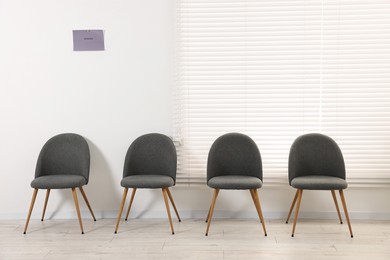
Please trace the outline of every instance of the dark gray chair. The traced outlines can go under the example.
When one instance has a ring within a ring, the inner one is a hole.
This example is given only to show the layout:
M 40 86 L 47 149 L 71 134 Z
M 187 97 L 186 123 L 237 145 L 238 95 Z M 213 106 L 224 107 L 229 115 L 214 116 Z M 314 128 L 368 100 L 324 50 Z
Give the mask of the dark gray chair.
M 317 133 L 303 135 L 297 138 L 293 143 L 290 150 L 288 168 L 289 184 L 297 190 L 290 209 L 286 222 L 287 224 L 290 217 L 296 202 L 297 202 L 293 227 L 292 232 L 292 237 L 294 237 L 295 228 L 298 216 L 299 209 L 302 197 L 303 190 L 330 190 L 336 207 L 341 225 L 342 221 L 336 197 L 335 190 L 339 190 L 339 192 L 347 221 L 351 237 L 353 237 L 352 230 L 347 209 L 343 190 L 347 188 L 345 166 L 343 156 L 339 147 L 335 141 L 329 137 L 325 135 Z
M 263 182 L 262 163 L 260 152 L 255 142 L 249 137 L 243 134 L 237 133 L 228 133 L 217 138 L 210 148 L 207 166 L 207 185 L 214 189 L 214 196 L 208 214 L 206 222 L 208 222 L 206 233 L 207 237 L 217 197 L 220 189 L 233 190 L 249 190 L 262 225 L 265 236 L 267 235 L 258 194 L 257 189 L 262 187 Z
M 147 188 L 152 189 L 161 188 L 163 195 L 172 233 L 174 235 L 174 230 L 169 207 L 168 196 L 176 213 L 179 222 L 181 221 L 172 196 L 170 192 L 169 188 L 175 185 L 176 180 L 177 158 L 176 149 L 172 141 L 169 137 L 162 134 L 153 133 L 140 136 L 131 144 L 127 152 L 124 165 L 123 178 L 121 182 L 121 186 L 124 187 L 124 191 L 118 216 L 115 233 L 117 233 L 127 194 L 129 188 L 133 189 L 125 220 L 127 221 L 132 203 L 137 189 L 140 188 Z
M 71 133 L 66 133 L 55 136 L 48 140 L 43 147 L 39 155 L 36 167 L 35 178 L 31 183 L 31 187 L 34 188 L 34 191 L 24 231 L 24 234 L 26 234 L 27 229 L 35 201 L 39 189 L 47 189 L 41 221 L 43 221 L 49 196 L 51 189 L 72 189 L 73 196 L 76 208 L 82 235 L 84 234 L 77 196 L 76 189 L 78 187 L 89 209 L 94 221 L 96 221 L 94 214 L 82 186 L 88 184 L 90 165 L 90 153 L 88 144 L 82 136 Z

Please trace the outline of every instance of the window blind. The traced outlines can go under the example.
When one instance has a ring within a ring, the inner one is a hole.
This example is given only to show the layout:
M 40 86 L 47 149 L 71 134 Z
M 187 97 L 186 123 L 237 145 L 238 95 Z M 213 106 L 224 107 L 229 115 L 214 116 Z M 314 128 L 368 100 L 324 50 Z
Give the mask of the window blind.
M 226 132 L 242 132 L 253 138 L 259 147 L 263 161 L 264 178 L 287 178 L 288 153 L 293 140 L 302 133 L 321 132 L 334 138 L 341 148 L 345 158 L 348 177 L 390 177 L 390 4 L 389 0 L 309 1 L 285 0 L 240 1 L 234 0 L 176 0 L 176 80 L 174 124 L 178 156 L 178 177 L 192 181 L 205 181 L 208 150 L 214 140 Z

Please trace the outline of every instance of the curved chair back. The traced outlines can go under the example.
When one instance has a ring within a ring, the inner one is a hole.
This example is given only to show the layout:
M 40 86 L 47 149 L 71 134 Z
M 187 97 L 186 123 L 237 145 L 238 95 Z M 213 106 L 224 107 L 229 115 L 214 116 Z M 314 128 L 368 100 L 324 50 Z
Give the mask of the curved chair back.
M 325 135 L 317 133 L 312 133 L 310 134 L 306 134 L 299 137 L 294 141 L 291 147 L 289 155 L 288 172 L 290 186 L 292 180 L 296 177 L 312 175 L 329 176 L 345 179 L 345 166 L 342 153 L 336 142 L 331 138 Z
M 82 175 L 88 184 L 90 165 L 90 153 L 88 144 L 82 136 L 71 133 L 66 133 L 64 134 L 60 134 L 53 137 L 46 142 L 41 151 L 38 158 L 35 174 L 35 178 L 42 176 L 55 175 Z
M 262 181 L 263 177 L 262 170 L 262 162 L 259 150 L 255 142 L 249 136 L 239 133 L 229 133 L 221 136 L 215 140 L 210 149 L 208 157 L 207 168 L 207 181 L 216 176 L 235 175 L 240 175 L 257 177 Z
M 143 135 L 133 141 L 128 150 L 125 159 L 123 178 L 132 175 L 166 175 L 172 177 L 174 181 L 176 180 L 177 158 L 176 149 L 171 139 L 166 135 L 155 133 Z

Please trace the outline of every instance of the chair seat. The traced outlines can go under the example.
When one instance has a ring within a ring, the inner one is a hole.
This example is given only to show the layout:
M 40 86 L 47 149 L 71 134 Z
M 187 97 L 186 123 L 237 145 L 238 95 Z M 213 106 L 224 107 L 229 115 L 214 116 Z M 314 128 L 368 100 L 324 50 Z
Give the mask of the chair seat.
M 297 189 L 314 190 L 335 190 L 346 189 L 348 185 L 347 184 L 347 183 L 344 179 L 336 177 L 328 176 L 319 176 L 309 175 L 311 176 L 307 176 L 295 177 L 291 182 L 291 186 Z
M 129 188 L 161 188 L 170 187 L 174 185 L 174 181 L 172 177 L 164 175 L 132 175 L 126 177 L 122 179 L 121 184 L 122 187 Z
M 86 184 L 87 183 L 86 179 L 82 176 L 78 175 L 50 175 L 46 176 L 42 176 L 35 179 L 31 182 L 31 186 L 32 188 L 43 189 L 63 189 L 80 187 Z
M 239 190 L 244 189 L 254 189 L 261 188 L 262 186 L 262 182 L 259 178 L 251 176 L 226 175 L 224 176 L 219 176 L 211 178 L 208 182 L 207 185 L 212 188 L 219 189 L 235 189 Z

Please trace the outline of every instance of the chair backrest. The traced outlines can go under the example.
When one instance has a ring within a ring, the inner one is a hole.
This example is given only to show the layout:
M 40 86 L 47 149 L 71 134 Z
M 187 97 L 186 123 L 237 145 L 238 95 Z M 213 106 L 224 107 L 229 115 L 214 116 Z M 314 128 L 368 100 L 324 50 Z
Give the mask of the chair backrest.
M 66 133 L 57 135 L 48 140 L 43 147 L 39 155 L 36 168 L 35 177 L 51 175 L 79 175 L 84 177 L 88 184 L 90 165 L 90 153 L 88 144 L 82 136 L 72 133 Z
M 342 153 L 336 142 L 331 138 L 325 135 L 317 133 L 312 133 L 303 135 L 297 138 L 293 143 L 290 150 L 288 167 L 289 183 L 291 184 L 292 179 L 296 177 L 312 175 L 331 176 L 345 179 L 345 166 Z
M 216 176 L 235 175 L 252 176 L 263 180 L 262 163 L 260 152 L 256 144 L 249 136 L 239 133 L 227 133 L 216 139 L 212 145 L 209 152 L 207 166 L 207 181 Z
M 164 175 L 172 177 L 175 182 L 176 180 L 177 158 L 176 149 L 172 140 L 168 136 L 157 133 L 152 133 L 150 134 L 142 135 L 132 142 L 127 152 L 124 165 L 123 178 L 132 175 Z

